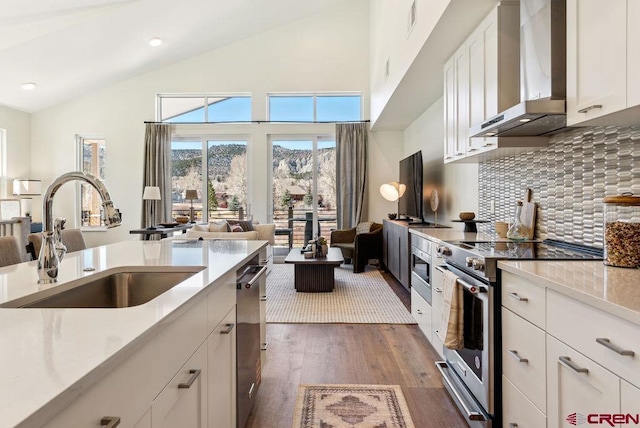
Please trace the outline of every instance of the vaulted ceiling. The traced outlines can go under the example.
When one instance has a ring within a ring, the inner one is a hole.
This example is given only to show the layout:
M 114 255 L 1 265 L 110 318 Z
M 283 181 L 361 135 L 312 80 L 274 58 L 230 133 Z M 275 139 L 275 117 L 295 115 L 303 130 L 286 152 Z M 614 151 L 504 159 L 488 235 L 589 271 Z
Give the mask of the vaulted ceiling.
M 0 104 L 26 112 L 35 112 L 69 100 L 82 94 L 229 44 L 336 6 L 348 0 L 79 0 L 0 0 Z M 151 47 L 148 41 L 155 37 L 163 38 L 162 46 Z M 22 83 L 35 82 L 36 89 L 27 91 L 21 88 Z

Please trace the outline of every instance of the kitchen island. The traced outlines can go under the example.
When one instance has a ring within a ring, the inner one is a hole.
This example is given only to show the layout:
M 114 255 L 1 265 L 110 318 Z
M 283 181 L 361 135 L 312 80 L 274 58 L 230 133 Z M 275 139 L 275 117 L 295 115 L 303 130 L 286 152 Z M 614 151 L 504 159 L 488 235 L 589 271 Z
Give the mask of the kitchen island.
M 139 405 L 149 407 L 140 421 L 123 419 L 123 426 L 151 426 L 151 414 L 156 415 L 154 399 L 179 368 L 194 352 L 194 348 L 206 346 L 209 332 L 233 315 L 233 320 L 227 326 L 235 322 L 235 271 L 265 250 L 267 241 L 198 241 L 169 240 L 165 241 L 127 241 L 68 254 L 61 263 L 57 284 L 37 285 L 36 261 L 0 268 L 0 307 L 34 293 L 52 293 L 56 287 L 67 287 L 76 281 L 118 270 L 163 271 L 170 267 L 185 267 L 196 273 L 147 303 L 127 308 L 89 308 L 75 309 L 0 308 L 0 412 L 3 426 L 37 427 L 46 425 L 59 413 L 82 399 L 111 377 L 126 373 L 117 371 L 133 359 L 140 359 L 135 368 L 144 367 L 139 379 L 125 378 L 131 384 L 123 386 L 123 391 L 140 386 L 140 391 L 133 395 L 144 402 Z M 229 313 L 214 313 L 221 301 L 233 308 Z M 102 415 L 95 414 L 98 427 Z M 223 333 L 210 338 L 224 337 Z M 101 397 L 104 402 L 111 397 Z M 174 336 L 167 336 L 169 330 Z

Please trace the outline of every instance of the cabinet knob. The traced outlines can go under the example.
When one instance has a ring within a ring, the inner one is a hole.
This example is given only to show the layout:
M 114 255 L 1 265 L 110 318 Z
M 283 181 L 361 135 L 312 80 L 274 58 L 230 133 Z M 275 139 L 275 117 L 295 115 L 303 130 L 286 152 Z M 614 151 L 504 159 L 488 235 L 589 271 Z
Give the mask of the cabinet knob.
M 100 424 L 100 425 L 105 427 L 108 428 L 113 428 L 117 427 L 120 423 L 121 422 L 120 417 L 110 416 L 106 416 L 101 419 Z

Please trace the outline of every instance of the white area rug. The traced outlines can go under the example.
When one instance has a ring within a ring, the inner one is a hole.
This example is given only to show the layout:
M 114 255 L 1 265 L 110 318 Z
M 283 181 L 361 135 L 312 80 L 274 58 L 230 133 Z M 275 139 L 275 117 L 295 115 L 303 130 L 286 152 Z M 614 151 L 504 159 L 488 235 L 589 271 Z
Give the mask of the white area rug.
M 344 265 L 335 269 L 336 286 L 332 293 L 314 293 L 296 292 L 294 286 L 294 266 L 286 264 L 274 264 L 271 272 L 267 278 L 267 311 L 266 320 L 270 323 L 370 323 L 393 324 L 416 324 L 414 319 L 377 270 L 369 269 L 362 273 L 353 274 L 351 265 Z

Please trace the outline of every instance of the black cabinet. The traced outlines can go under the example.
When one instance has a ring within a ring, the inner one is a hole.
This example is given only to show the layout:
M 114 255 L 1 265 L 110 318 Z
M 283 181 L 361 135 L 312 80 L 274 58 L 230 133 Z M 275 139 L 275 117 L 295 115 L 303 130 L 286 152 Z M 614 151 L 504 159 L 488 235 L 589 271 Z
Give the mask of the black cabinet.
M 409 227 L 406 223 L 395 221 L 383 220 L 383 262 L 387 270 L 408 290 L 410 287 L 410 244 Z

